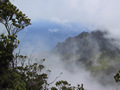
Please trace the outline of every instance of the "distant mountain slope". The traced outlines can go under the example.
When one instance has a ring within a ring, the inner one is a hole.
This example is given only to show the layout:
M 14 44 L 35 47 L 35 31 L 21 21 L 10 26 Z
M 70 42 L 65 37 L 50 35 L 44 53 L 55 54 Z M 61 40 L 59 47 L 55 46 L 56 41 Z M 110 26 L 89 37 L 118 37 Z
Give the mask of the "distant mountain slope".
M 75 37 L 71 37 L 65 40 L 67 41 L 63 42 L 59 42 L 56 46 L 54 50 L 54 53 L 56 53 L 60 55 L 62 59 L 63 60 L 69 62 L 69 63 L 76 62 L 78 66 L 80 65 L 85 66 L 86 70 L 90 71 L 93 76 L 96 76 L 97 79 L 104 84 L 105 83 L 112 83 L 113 81 L 113 74 L 119 70 L 120 60 L 120 48 L 116 47 L 115 43 L 115 39 L 111 38 L 113 39 L 105 38 L 105 37 L 107 34 L 107 32 L 102 32 L 98 30 L 97 31 L 93 31 L 89 33 L 87 32 L 83 32 L 77 36 Z M 103 79 L 104 77 L 105 79 L 105 80 Z

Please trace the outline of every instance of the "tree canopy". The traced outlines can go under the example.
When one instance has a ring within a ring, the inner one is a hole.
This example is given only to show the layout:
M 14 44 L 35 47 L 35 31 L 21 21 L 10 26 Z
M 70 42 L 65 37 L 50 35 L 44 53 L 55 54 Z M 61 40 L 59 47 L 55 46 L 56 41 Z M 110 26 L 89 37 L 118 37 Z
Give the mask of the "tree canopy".
M 31 24 L 30 21 L 30 19 L 24 14 L 20 11 L 19 10 L 19 9 L 10 2 L 8 1 L 3 1 L 5 2 L 1 2 L 0 7 L 0 23 L 2 23 L 5 27 L 9 35 L 12 35 L 17 33 L 23 29 L 27 26 Z

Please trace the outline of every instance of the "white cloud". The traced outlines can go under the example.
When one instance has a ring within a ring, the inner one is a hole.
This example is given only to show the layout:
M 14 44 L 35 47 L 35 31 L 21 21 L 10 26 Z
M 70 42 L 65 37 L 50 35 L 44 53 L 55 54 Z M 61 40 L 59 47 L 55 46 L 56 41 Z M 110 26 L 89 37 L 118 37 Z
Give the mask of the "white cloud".
M 77 22 L 94 25 L 96 26 L 105 27 L 105 28 L 110 30 L 113 33 L 117 34 L 119 33 L 120 23 L 120 4 L 119 6 L 120 0 L 85 0 L 34 0 L 20 0 L 22 1 L 17 0 L 16 1 L 12 1 L 14 4 L 18 6 L 18 8 L 28 15 L 32 20 L 38 20 L 42 19 L 51 20 L 58 22 Z
M 56 29 L 49 29 L 50 32 L 58 32 L 60 30 Z

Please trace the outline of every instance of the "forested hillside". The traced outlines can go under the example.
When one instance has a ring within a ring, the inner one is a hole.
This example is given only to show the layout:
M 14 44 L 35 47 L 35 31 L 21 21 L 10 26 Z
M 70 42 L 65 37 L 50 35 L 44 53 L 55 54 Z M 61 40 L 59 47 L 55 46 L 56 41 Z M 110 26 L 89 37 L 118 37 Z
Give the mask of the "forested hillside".
M 99 81 L 103 84 L 112 83 L 113 83 L 113 78 L 111 77 L 115 75 L 113 74 L 118 71 L 120 62 L 120 48 L 117 47 L 117 45 L 115 45 L 116 40 L 113 38 L 107 38 L 107 32 L 103 32 L 99 30 L 95 30 L 97 31 L 87 32 L 83 32 L 77 36 L 73 37 L 71 37 L 65 40 L 65 42 L 59 42 L 56 46 L 53 52 L 57 53 L 62 59 L 62 60 L 67 63 L 65 64 L 76 63 L 76 67 L 77 65 L 79 69 L 80 65 L 81 66 L 85 68 L 88 72 L 89 70 L 93 76 Z

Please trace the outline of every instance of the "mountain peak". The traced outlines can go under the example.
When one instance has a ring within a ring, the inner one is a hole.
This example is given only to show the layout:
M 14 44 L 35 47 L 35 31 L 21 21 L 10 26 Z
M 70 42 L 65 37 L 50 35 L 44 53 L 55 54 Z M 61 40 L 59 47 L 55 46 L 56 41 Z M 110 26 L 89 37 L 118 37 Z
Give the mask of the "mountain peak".
M 106 81 L 105 80 L 101 81 L 101 78 L 104 77 L 108 78 L 108 74 L 109 76 L 111 75 L 116 71 L 119 69 L 120 59 L 120 49 L 114 45 L 114 43 L 115 39 L 111 38 L 107 38 L 104 36 L 108 34 L 107 32 L 103 32 L 99 30 L 95 30 L 97 31 L 87 32 L 83 32 L 78 35 L 79 36 L 71 37 L 66 39 L 65 42 L 59 42 L 56 46 L 54 50 L 55 54 L 57 53 L 58 54 L 61 56 L 62 60 L 66 61 L 70 63 L 74 62 L 78 64 L 75 65 L 82 65 L 94 75 L 99 77 L 99 80 L 103 83 L 110 82 L 110 83 L 112 82 L 111 79 Z

